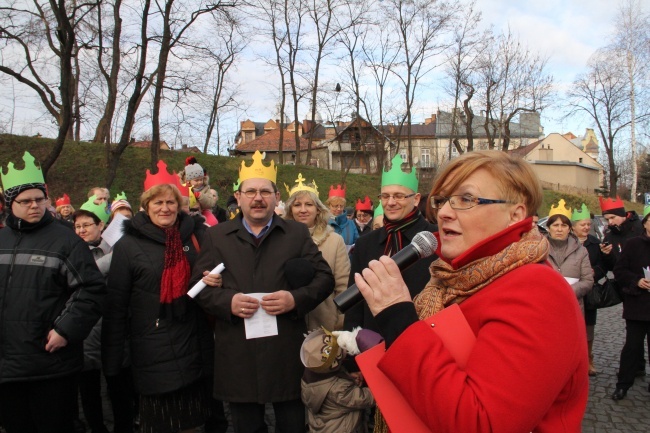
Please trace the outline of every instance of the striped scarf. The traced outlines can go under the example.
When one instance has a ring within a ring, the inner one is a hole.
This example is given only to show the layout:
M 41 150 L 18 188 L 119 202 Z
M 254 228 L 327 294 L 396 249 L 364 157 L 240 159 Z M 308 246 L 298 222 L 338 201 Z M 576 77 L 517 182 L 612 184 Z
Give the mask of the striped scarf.
M 402 219 L 394 222 L 386 219 L 384 219 L 384 227 L 388 235 L 384 252 L 384 254 L 390 257 L 400 251 L 404 246 L 403 242 L 402 231 L 414 224 L 420 217 L 420 210 L 416 207 L 407 215 Z

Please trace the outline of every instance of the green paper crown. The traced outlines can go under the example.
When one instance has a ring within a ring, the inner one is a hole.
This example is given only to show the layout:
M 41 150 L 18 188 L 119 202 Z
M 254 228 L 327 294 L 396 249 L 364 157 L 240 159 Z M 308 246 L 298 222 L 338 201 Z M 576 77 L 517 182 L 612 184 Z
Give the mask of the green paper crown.
M 120 192 L 122 193 L 116 195 L 116 197 L 112 200 L 114 201 L 123 200 L 128 201 L 127 198 L 127 197 L 124 191 Z
M 592 218 L 591 217 L 590 212 L 586 205 L 586 204 L 583 203 L 580 211 L 577 211 L 577 209 L 574 209 L 571 217 L 571 221 L 579 221 Z
M 390 171 L 383 171 L 381 185 L 382 187 L 390 185 L 400 185 L 409 188 L 414 192 L 418 192 L 418 180 L 415 171 L 415 167 L 412 168 L 410 173 L 406 173 L 402 171 L 401 166 L 403 162 L 402 158 L 400 154 L 396 154 L 391 162 L 392 166 Z
M 238 177 L 237 182 L 238 183 L 233 184 L 233 192 L 234 192 L 238 191 L 241 183 L 241 181 Z
M 375 209 L 373 217 L 378 217 L 376 216 L 382 215 L 384 214 L 382 204 L 380 203 L 376 209 Z
M 100 204 L 96 204 L 93 202 L 97 199 L 96 195 L 92 195 L 80 208 L 81 210 L 85 210 L 94 214 L 103 222 L 106 224 L 110 216 L 107 212 L 107 206 L 105 202 Z
M 36 166 L 34 157 L 28 152 L 26 150 L 23 156 L 23 160 L 25 163 L 25 168 L 22 170 L 18 170 L 14 168 L 14 162 L 9 162 L 7 166 L 7 174 L 4 174 L 4 169 L 0 174 L 2 178 L 2 183 L 5 190 L 21 185 L 32 183 L 45 183 L 42 171 L 40 167 Z
M 643 215 L 644 217 L 648 215 L 650 212 L 650 205 L 646 205 L 644 208 Z

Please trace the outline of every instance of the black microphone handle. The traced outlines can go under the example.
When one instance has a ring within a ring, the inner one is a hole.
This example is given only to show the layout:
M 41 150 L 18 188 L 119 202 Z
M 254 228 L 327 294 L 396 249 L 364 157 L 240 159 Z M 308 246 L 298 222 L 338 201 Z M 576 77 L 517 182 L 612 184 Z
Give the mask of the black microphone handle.
M 344 313 L 364 299 L 356 284 L 355 283 L 353 285 L 335 297 L 333 301 L 341 313 Z M 409 244 L 404 248 L 391 257 L 395 261 L 401 272 L 405 270 L 410 266 L 421 258 L 419 252 L 413 244 Z

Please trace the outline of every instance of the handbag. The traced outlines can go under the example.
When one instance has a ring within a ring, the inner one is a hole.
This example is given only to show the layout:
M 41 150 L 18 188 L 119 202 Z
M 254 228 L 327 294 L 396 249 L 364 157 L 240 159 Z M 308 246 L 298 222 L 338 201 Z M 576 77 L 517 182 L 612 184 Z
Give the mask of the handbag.
M 622 302 L 622 294 L 619 287 L 614 280 L 607 278 L 606 277 L 603 283 L 595 282 L 591 291 L 585 295 L 584 300 L 585 309 L 589 309 L 591 310 L 611 307 Z

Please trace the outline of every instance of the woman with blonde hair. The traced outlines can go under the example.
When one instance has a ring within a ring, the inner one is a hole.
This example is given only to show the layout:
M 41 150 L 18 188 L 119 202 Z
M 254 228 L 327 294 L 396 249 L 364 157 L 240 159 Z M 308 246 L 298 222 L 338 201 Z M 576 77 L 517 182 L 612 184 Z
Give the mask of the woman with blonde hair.
M 343 238 L 335 232 L 329 224 L 330 213 L 328 207 L 321 202 L 317 194 L 316 186 L 302 184 L 302 178 L 300 174 L 298 186 L 292 188 L 290 197 L 285 204 L 285 219 L 298 221 L 307 225 L 313 240 L 330 266 L 335 279 L 335 285 L 334 292 L 323 302 L 306 316 L 307 328 L 310 331 L 324 326 L 329 331 L 342 329 L 344 317 L 338 310 L 333 302 L 334 297 L 346 289 L 350 271 L 350 262 Z
M 532 216 L 543 200 L 540 182 L 527 161 L 498 151 L 481 151 L 467 153 L 450 161 L 438 174 L 431 190 L 428 213 L 438 221 L 439 257 L 430 267 L 431 279 L 423 291 L 412 300 L 395 261 L 385 256 L 371 262 L 355 280 L 379 326 L 388 348 L 377 365 L 431 431 L 518 432 L 579 432 L 589 392 L 584 321 L 575 294 L 564 278 L 547 263 L 549 243 L 532 224 Z M 439 336 L 424 319 L 454 304 L 458 305 L 476 338 L 464 367 L 460 367 Z M 386 431 L 386 425 L 379 419 L 375 431 Z

